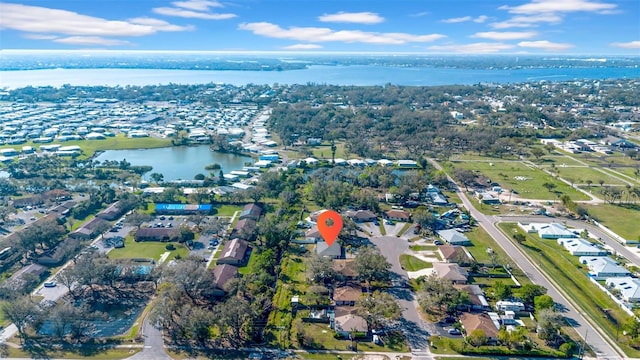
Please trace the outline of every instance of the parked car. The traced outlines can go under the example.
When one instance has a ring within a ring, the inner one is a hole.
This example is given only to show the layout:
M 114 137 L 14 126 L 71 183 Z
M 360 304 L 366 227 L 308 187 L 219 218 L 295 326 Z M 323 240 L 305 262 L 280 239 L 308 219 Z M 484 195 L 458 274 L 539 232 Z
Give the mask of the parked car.
M 457 329 L 453 328 L 452 328 L 448 330 L 448 333 L 451 335 L 461 335 L 461 331 Z
M 48 288 L 52 288 L 57 286 L 57 285 L 56 281 L 48 281 L 44 283 L 44 287 Z

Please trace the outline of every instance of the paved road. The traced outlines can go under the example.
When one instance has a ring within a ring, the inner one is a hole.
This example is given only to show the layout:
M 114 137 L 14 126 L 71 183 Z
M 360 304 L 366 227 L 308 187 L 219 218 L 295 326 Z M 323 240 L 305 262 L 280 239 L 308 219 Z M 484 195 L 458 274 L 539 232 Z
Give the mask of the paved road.
M 476 219 L 480 226 L 496 241 L 531 280 L 535 284 L 542 285 L 548 289 L 548 294 L 553 298 L 555 302 L 562 305 L 566 309 L 564 316 L 571 322 L 578 333 L 583 337 L 588 336 L 586 341 L 597 355 L 598 358 L 619 359 L 622 352 L 614 343 L 612 339 L 605 340 L 606 335 L 602 333 L 600 329 L 592 325 L 587 320 L 580 310 L 569 301 L 563 290 L 559 288 L 557 284 L 545 276 L 524 254 L 519 247 L 515 246 L 510 239 L 501 232 L 496 226 L 497 218 L 492 216 L 488 216 L 481 213 L 471 204 L 469 200 L 460 188 L 457 192 L 464 205 L 469 211 L 472 217 Z M 441 169 L 437 163 L 433 163 L 437 168 Z
M 428 336 L 434 331 L 429 331 L 430 324 L 426 324 L 421 318 L 417 310 L 418 305 L 415 295 L 411 289 L 398 287 L 388 291 L 395 296 L 402 310 L 401 328 L 407 338 L 413 352 L 428 352 Z M 393 236 L 374 236 L 369 239 L 376 245 L 392 266 L 391 270 L 395 276 L 403 280 L 403 282 L 408 280 L 407 273 L 401 267 L 399 261 L 399 256 L 408 250 L 409 245 L 406 239 Z
M 144 347 L 142 351 L 126 359 L 135 360 L 158 360 L 173 359 L 168 356 L 164 349 L 164 344 L 161 331 L 151 324 L 148 317 L 146 317 L 143 324 L 142 332 L 144 339 Z

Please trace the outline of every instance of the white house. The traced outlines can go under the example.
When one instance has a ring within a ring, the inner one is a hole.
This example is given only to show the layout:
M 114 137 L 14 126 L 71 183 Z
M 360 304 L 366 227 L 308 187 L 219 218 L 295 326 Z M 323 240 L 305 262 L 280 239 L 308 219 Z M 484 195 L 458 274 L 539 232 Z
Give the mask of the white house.
M 604 280 L 608 278 L 619 277 L 626 277 L 631 275 L 630 271 L 619 265 L 611 258 L 604 256 L 590 257 L 592 256 L 584 256 L 579 258 L 579 261 L 583 264 L 587 265 L 589 269 L 589 276 L 594 278 L 596 280 Z
M 438 235 L 444 240 L 448 243 L 452 245 L 467 245 L 471 244 L 470 240 L 463 234 L 454 229 L 449 229 L 445 230 L 441 230 L 437 231 Z
M 629 303 L 635 303 L 640 302 L 640 279 L 636 278 L 628 277 L 614 277 L 612 278 L 607 278 L 606 283 L 607 287 L 617 289 L 620 293 L 622 300 Z
M 599 248 L 588 241 L 584 239 L 580 238 L 558 238 L 558 244 L 562 245 L 571 255 L 578 256 L 605 256 L 609 254 L 606 250 Z
M 538 233 L 539 236 L 544 239 L 574 238 L 578 237 L 576 233 L 568 229 L 564 225 L 557 223 L 519 223 L 518 225 L 524 230 L 529 233 Z

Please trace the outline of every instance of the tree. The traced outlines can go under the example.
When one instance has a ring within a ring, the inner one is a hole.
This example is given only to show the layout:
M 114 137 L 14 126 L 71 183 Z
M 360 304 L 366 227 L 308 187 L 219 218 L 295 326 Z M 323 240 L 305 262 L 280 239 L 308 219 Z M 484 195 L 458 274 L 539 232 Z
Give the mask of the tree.
M 134 212 L 126 216 L 125 223 L 140 228 L 140 227 L 143 223 L 152 221 L 154 218 L 153 216 L 142 212 L 136 211 L 134 211 Z
M 374 329 L 379 329 L 389 326 L 393 322 L 399 320 L 401 316 L 401 309 L 393 296 L 388 293 L 376 290 L 371 294 L 363 294 L 359 303 L 360 305 L 359 314 L 366 319 L 369 325 Z
M 532 305 L 534 304 L 534 298 L 538 296 L 546 294 L 547 290 L 544 286 L 532 284 L 525 284 L 518 290 L 519 297 L 525 304 Z
M 218 327 L 221 334 L 229 339 L 230 342 L 235 345 L 240 345 L 246 341 L 255 315 L 251 310 L 250 305 L 247 301 L 241 298 L 235 296 L 228 299 L 224 302 L 216 306 L 214 311 L 217 315 L 215 322 Z
M 0 311 L 2 311 L 4 318 L 12 322 L 16 327 L 21 338 L 21 343 L 26 339 L 28 326 L 34 321 L 34 318 L 37 314 L 37 307 L 35 303 L 33 303 L 29 297 L 23 297 L 21 298 L 17 298 L 3 303 L 0 307 Z
M 323 257 L 318 255 L 314 255 L 307 263 L 307 278 L 312 282 L 318 284 L 323 284 L 331 281 L 336 278 L 336 274 L 332 266 L 332 260 L 326 257 Z
M 487 337 L 483 329 L 475 329 L 465 338 L 466 342 L 475 347 L 478 347 L 483 345 L 487 343 Z
M 535 147 L 529 150 L 529 151 L 531 155 L 532 155 L 538 160 L 545 154 L 544 150 L 538 147 Z
M 164 181 L 164 177 L 163 174 L 155 172 L 150 174 L 150 178 L 154 183 L 159 184 L 163 182 Z
M 355 258 L 355 266 L 360 278 L 370 286 L 371 281 L 384 281 L 389 279 L 391 265 L 376 247 L 367 246 L 360 249 Z
M 465 190 L 468 191 L 468 186 L 472 185 L 475 183 L 475 179 L 476 177 L 475 173 L 471 170 L 460 168 L 454 168 L 453 173 L 454 177 L 460 181 L 465 187 Z
M 544 187 L 550 192 L 558 186 L 554 183 L 550 182 L 546 182 L 541 185 Z
M 549 343 L 555 342 L 557 338 L 557 333 L 564 323 L 564 319 L 561 314 L 552 309 L 545 309 L 536 313 L 537 320 L 538 324 L 537 328 L 539 338 L 548 342 Z
M 626 319 L 626 320 L 623 325 L 623 328 L 632 339 L 637 339 L 640 334 L 640 321 L 635 316 L 631 316 Z
M 542 295 L 539 295 L 534 298 L 534 302 L 535 310 L 539 311 L 547 309 L 553 309 L 555 304 L 552 297 L 546 294 Z
M 494 295 L 497 300 L 503 300 L 511 298 L 512 294 L 512 289 L 510 285 L 506 284 L 501 281 L 496 281 L 496 282 L 493 287 L 494 291 Z

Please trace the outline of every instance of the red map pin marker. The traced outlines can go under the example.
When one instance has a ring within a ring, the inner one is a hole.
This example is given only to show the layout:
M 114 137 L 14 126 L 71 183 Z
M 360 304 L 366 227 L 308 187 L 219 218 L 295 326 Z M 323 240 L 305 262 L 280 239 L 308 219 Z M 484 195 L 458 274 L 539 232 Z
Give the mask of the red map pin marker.
M 327 210 L 319 215 L 317 221 L 318 230 L 326 243 L 330 246 L 334 243 L 338 236 L 343 226 L 343 222 L 340 214 L 335 211 L 331 210 Z M 330 220 L 331 225 L 326 224 Z

